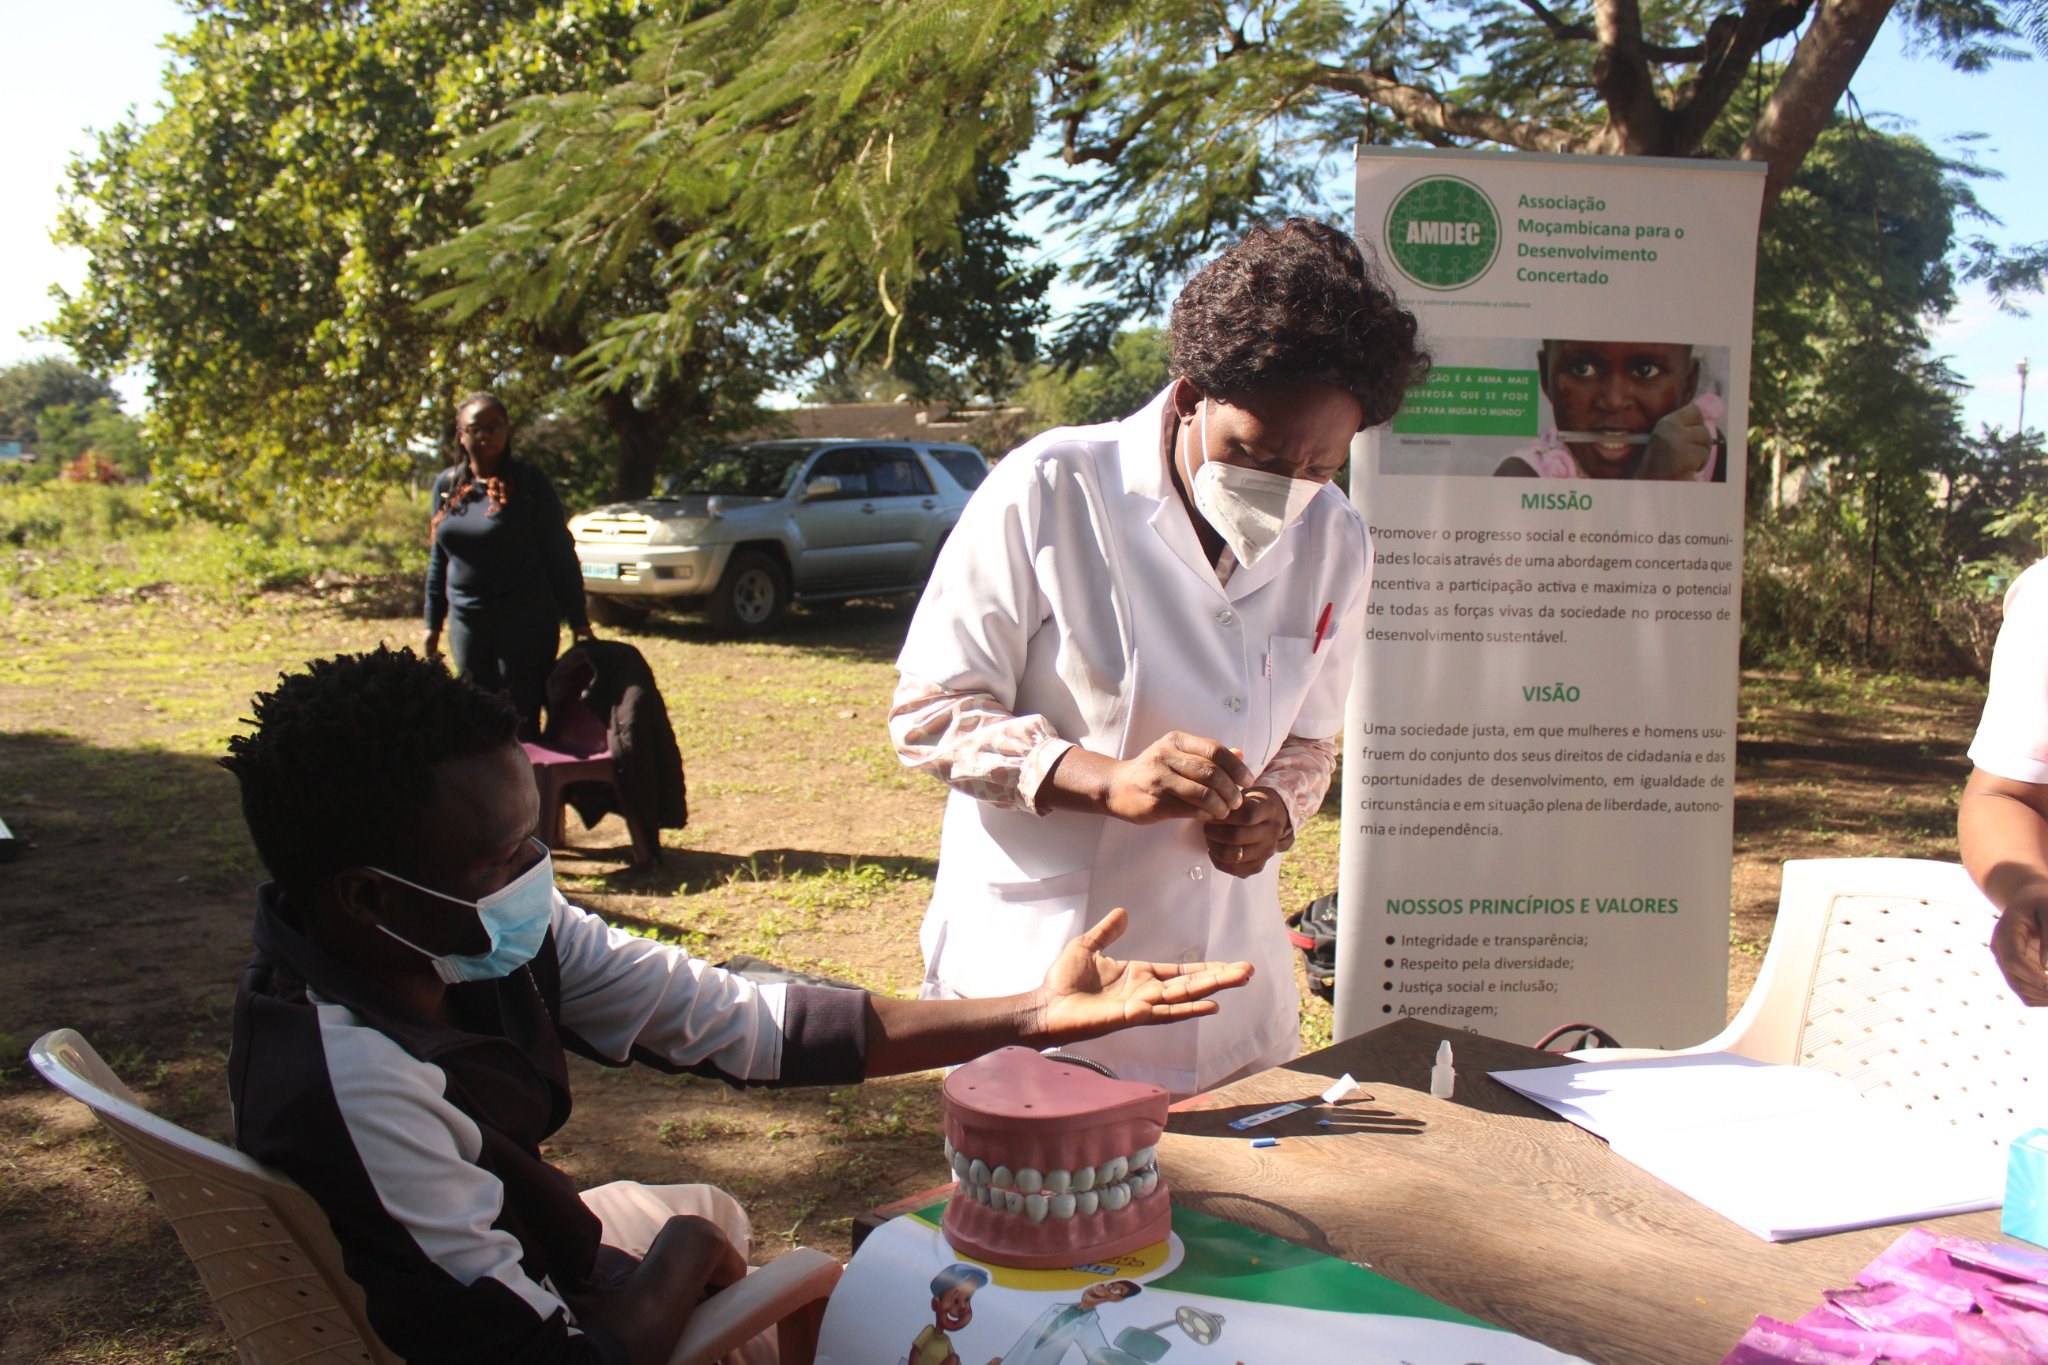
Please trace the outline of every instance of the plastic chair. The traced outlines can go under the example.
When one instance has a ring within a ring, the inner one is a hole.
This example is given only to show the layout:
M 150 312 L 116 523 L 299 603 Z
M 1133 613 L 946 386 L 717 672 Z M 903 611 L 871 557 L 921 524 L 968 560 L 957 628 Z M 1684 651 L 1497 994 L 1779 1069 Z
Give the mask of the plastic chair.
M 569 698 L 558 710 L 555 726 L 548 743 L 525 741 L 522 745 L 533 765 L 540 799 L 540 831 L 551 848 L 568 847 L 566 790 L 572 783 L 601 782 L 612 788 L 622 813 L 628 809 L 610 750 L 606 722 L 578 698 Z M 635 867 L 646 867 L 656 860 L 654 840 L 629 813 L 625 815 Z
M 1796 860 L 1785 863 L 1777 923 L 1758 978 L 1739 1012 L 1718 1035 L 1676 1053 L 1729 1052 L 1772 1063 L 1808 1066 L 1842 1075 L 1873 1101 L 1936 1115 L 1998 1146 L 2039 1123 L 2048 1110 L 2048 1087 L 2034 1081 L 2048 1025 L 2010 992 L 1987 947 L 1998 915 L 1960 865 L 1929 860 L 1871 858 Z M 1588 1049 L 1571 1054 L 1589 1061 L 1673 1054 L 1647 1049 Z
M 366 1316 L 360 1289 L 347 1275 L 326 1217 L 310 1196 L 290 1179 L 221 1144 L 203 1138 L 148 1112 L 77 1031 L 62 1029 L 44 1035 L 30 1049 L 31 1062 L 49 1083 L 86 1106 L 114 1133 L 181 1240 L 246 1365 L 404 1365 L 379 1341 Z M 691 1317 L 668 1365 L 711 1365 L 769 1327 L 776 1327 L 784 1365 L 809 1365 L 828 1297 L 843 1270 L 830 1256 L 798 1247 L 708 1300 Z

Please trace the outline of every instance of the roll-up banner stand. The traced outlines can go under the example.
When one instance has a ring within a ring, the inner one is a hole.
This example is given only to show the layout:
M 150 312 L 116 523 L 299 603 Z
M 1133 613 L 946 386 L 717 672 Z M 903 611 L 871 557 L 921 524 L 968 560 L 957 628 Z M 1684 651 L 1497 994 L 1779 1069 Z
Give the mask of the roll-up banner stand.
M 1564 1022 L 1592 1021 L 1629 1046 L 1677 1047 L 1707 1039 L 1724 1023 L 1730 905 L 1746 421 L 1756 238 L 1765 169 L 1751 163 L 1362 149 L 1357 164 L 1358 230 L 1421 325 L 1435 368 L 1389 427 L 1362 435 L 1353 450 L 1352 496 L 1371 526 L 1377 561 L 1345 740 L 1336 1033 L 1347 1037 L 1407 1014 L 1526 1044 Z

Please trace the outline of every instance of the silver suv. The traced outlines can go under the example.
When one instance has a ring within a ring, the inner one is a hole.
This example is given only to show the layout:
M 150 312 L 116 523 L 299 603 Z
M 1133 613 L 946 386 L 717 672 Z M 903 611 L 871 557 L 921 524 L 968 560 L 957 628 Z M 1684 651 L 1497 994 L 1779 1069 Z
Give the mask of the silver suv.
M 792 600 L 809 602 L 920 590 L 970 494 L 988 472 L 984 457 L 972 446 L 877 440 L 802 440 L 753 443 L 710 452 L 664 482 L 664 492 L 645 500 L 599 507 L 569 520 L 593 617 L 602 624 L 635 625 L 657 604 L 706 609 L 718 626 L 737 633 L 760 634 L 776 628 Z

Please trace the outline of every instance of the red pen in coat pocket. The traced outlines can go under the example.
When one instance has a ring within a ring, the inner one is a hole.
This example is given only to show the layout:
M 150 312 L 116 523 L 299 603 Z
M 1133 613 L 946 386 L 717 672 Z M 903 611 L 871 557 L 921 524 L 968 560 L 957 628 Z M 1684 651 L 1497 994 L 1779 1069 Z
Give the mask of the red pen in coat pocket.
M 1333 603 L 1326 602 L 1319 618 L 1315 629 L 1311 652 L 1313 654 L 1319 651 L 1320 645 L 1327 634 L 1333 607 Z

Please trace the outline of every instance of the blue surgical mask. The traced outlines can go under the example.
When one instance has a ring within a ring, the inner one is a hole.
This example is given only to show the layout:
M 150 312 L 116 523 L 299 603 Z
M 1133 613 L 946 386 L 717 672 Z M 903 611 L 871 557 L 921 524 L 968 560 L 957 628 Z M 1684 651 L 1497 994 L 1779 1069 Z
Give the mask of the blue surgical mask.
M 476 910 L 490 937 L 490 948 L 482 954 L 438 954 L 419 946 L 379 923 L 380 931 L 429 959 L 441 980 L 447 983 L 490 980 L 505 977 L 531 961 L 538 952 L 550 926 L 554 896 L 551 856 L 545 844 L 535 838 L 528 840 L 540 852 L 539 860 L 507 885 L 474 902 L 451 896 L 375 867 L 367 870 L 430 896 Z

